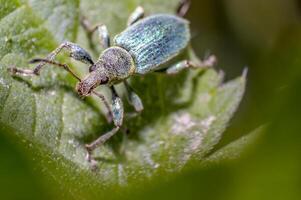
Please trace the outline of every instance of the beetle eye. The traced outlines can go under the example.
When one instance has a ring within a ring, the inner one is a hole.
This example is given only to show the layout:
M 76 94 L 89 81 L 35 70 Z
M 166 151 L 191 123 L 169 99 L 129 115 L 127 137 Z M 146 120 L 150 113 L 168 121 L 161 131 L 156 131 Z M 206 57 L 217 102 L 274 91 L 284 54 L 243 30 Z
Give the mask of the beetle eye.
M 100 84 L 105 84 L 109 82 L 109 78 L 107 77 L 105 77 L 105 78 L 101 80 Z
M 95 70 L 96 69 L 96 65 L 94 64 L 89 67 L 89 72 L 91 72 Z

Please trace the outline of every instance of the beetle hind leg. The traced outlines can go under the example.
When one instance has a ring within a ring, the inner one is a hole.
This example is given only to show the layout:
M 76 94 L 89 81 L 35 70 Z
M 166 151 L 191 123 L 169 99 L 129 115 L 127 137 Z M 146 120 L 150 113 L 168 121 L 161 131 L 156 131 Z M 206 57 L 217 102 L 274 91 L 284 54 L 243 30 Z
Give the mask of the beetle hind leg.
M 210 56 L 204 60 L 203 61 L 195 62 L 188 60 L 184 60 L 177 63 L 166 69 L 166 73 L 169 74 L 176 74 L 183 70 L 184 69 L 192 68 L 193 69 L 206 69 L 214 66 L 217 61 L 216 57 L 213 55 Z

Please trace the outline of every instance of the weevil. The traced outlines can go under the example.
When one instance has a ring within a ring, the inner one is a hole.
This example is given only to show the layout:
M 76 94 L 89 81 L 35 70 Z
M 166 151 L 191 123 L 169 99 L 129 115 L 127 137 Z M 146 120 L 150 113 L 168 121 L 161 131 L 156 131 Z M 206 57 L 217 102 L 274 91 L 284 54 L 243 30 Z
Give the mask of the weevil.
M 177 11 L 177 15 L 163 14 L 157 14 L 144 17 L 144 8 L 138 7 L 130 16 L 127 23 L 128 27 L 114 38 L 112 46 L 110 43 L 110 38 L 106 25 L 91 26 L 85 17 L 81 20 L 83 28 L 87 31 L 90 42 L 92 42 L 92 34 L 98 30 L 100 43 L 105 49 L 101 54 L 98 60 L 95 63 L 88 52 L 77 44 L 70 42 L 65 42 L 60 45 L 44 59 L 33 59 L 29 63 L 38 63 L 36 67 L 32 70 L 13 67 L 8 69 L 12 74 L 29 75 L 39 75 L 42 68 L 47 64 L 60 67 L 66 70 L 79 81 L 76 87 L 76 91 L 80 96 L 85 97 L 93 94 L 100 98 L 104 103 L 108 111 L 108 118 L 111 118 L 114 124 L 114 128 L 110 131 L 101 135 L 97 140 L 85 145 L 87 152 L 87 160 L 92 163 L 96 162 L 92 157 L 93 151 L 98 147 L 103 144 L 119 131 L 123 123 L 124 110 L 122 101 L 115 90 L 114 85 L 123 81 L 129 94 L 129 101 L 136 111 L 140 113 L 143 109 L 142 101 L 127 82 L 128 78 L 134 75 L 145 75 L 151 72 L 162 71 L 162 68 L 168 74 L 175 74 L 186 68 L 205 68 L 213 65 L 215 61 L 215 56 L 210 56 L 206 60 L 196 63 L 188 60 L 184 60 L 174 64 L 169 67 L 162 67 L 167 62 L 179 55 L 188 45 L 190 41 L 190 35 L 189 22 L 183 18 L 190 4 L 189 0 L 182 0 L 179 5 Z M 85 64 L 89 65 L 89 74 L 82 79 L 71 70 L 67 64 L 63 64 L 55 61 L 56 55 L 60 53 L 63 49 L 69 52 L 70 57 Z M 112 100 L 111 104 L 107 102 L 106 98 L 101 94 L 93 90 L 100 85 L 108 85 L 112 93 Z

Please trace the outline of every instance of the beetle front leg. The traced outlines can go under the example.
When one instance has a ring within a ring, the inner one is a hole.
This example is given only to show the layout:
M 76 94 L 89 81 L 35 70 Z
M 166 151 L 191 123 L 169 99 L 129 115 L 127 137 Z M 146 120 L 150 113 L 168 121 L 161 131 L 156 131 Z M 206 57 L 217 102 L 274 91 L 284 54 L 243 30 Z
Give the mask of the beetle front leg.
M 131 14 L 128 19 L 127 24 L 127 26 L 129 26 L 135 23 L 139 20 L 143 18 L 144 16 L 144 11 L 143 7 L 139 6 L 131 13 Z
M 123 122 L 124 110 L 123 104 L 121 99 L 116 92 L 116 91 L 113 86 L 110 88 L 112 92 L 112 116 L 115 127 L 110 131 L 101 136 L 90 144 L 86 144 L 85 146 L 87 150 L 87 160 L 94 165 L 93 168 L 96 164 L 96 161 L 92 158 L 92 154 L 94 150 L 98 147 L 102 145 L 118 132 L 118 131 L 122 125 Z
M 57 54 L 58 55 L 63 49 L 65 49 L 70 52 L 69 56 L 74 59 L 84 63 L 87 64 L 93 65 L 94 63 L 91 57 L 88 52 L 76 44 L 69 42 L 64 42 L 47 56 L 46 57 L 45 59 L 34 59 L 29 63 L 33 63 L 38 62 L 40 63 L 32 70 L 28 69 L 21 69 L 14 67 L 9 68 L 9 70 L 13 75 L 18 74 L 26 76 L 31 75 L 39 75 L 41 69 L 48 63 L 53 64 L 57 62 L 53 62 Z
M 92 39 L 93 35 L 97 30 L 98 32 L 98 38 L 101 46 L 105 49 L 109 47 L 110 47 L 110 36 L 107 28 L 106 25 L 102 24 L 100 24 L 93 26 L 91 24 L 88 20 L 88 19 L 82 16 L 81 19 L 81 24 L 87 33 L 88 38 L 90 47 L 95 50 L 95 47 Z
M 93 168 L 95 168 L 96 164 L 97 164 L 96 160 L 92 158 L 92 154 L 94 150 L 98 147 L 102 145 L 118 132 L 118 130 L 121 128 L 117 126 L 118 127 L 114 127 L 113 129 L 106 133 L 101 136 L 91 143 L 90 144 L 86 144 L 85 147 L 87 151 L 87 155 L 86 158 L 89 163 L 91 163 Z
M 129 82 L 125 81 L 124 82 L 127 92 L 128 100 L 130 104 L 134 107 L 135 111 L 139 113 L 140 112 L 144 109 L 143 104 L 139 96 L 134 92 L 132 88 L 128 83 Z
M 182 61 L 168 68 L 167 67 L 166 73 L 169 74 L 174 74 L 178 73 L 184 69 L 190 68 L 195 69 L 199 68 L 201 69 L 205 69 L 214 66 L 216 62 L 216 58 L 213 54 L 203 61 L 198 62 L 198 63 L 187 60 Z

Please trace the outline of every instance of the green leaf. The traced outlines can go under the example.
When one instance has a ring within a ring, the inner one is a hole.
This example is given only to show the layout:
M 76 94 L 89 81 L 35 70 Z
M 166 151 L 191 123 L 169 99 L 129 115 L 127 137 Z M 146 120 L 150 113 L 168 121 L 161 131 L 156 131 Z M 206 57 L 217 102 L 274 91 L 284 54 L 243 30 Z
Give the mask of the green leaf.
M 253 145 L 257 141 L 259 136 L 261 136 L 264 131 L 265 131 L 265 127 L 260 127 L 248 134 L 243 136 L 240 138 L 232 142 L 220 149 L 215 152 L 211 155 L 204 159 L 203 162 L 206 165 L 210 164 L 214 164 L 226 161 L 236 160 L 245 152 L 247 148 Z
M 56 40 L 56 41 L 61 42 L 64 40 L 75 40 L 77 32 L 79 13 L 79 0 L 58 0 L 46 1 L 42 2 L 39 0 L 28 0 L 28 3 L 32 10 L 37 16 L 43 20 L 43 26 L 49 30 Z
M 223 73 L 219 73 L 212 69 L 202 72 L 190 70 L 169 78 L 166 74 L 151 74 L 144 77 L 135 77 L 131 79 L 131 83 L 143 101 L 145 109 L 140 116 L 132 119 L 126 119 L 124 126 L 131 132 L 127 136 L 121 132 L 107 144 L 97 149 L 95 155 L 99 161 L 97 176 L 92 177 L 90 167 L 85 158 L 86 152 L 83 145 L 113 127 L 109 126 L 101 113 L 105 112 L 98 99 L 81 100 L 72 89 L 76 81 L 64 71 L 49 66 L 43 70 L 40 77 L 26 78 L 11 78 L 6 69 L 11 66 L 28 67 L 27 60 L 34 57 L 44 56 L 65 40 L 76 41 L 83 46 L 88 47 L 85 35 L 82 29 L 78 27 L 79 11 L 94 23 L 100 22 L 108 25 L 110 32 L 114 34 L 124 29 L 128 14 L 139 4 L 144 6 L 147 13 L 165 12 L 172 13 L 177 5 L 177 0 L 163 2 L 158 0 L 146 1 L 129 0 L 125 1 L 75 1 L 39 1 L 35 0 L 21 1 L 12 1 L 0 0 L 1 7 L 0 12 L 0 123 L 3 129 L 18 136 L 18 138 L 25 139 L 34 150 L 42 168 L 50 174 L 63 185 L 75 185 L 70 193 L 81 193 L 74 188 L 95 188 L 97 184 L 110 185 L 125 185 L 130 182 L 165 173 L 180 171 L 190 160 L 202 160 L 211 150 L 221 137 L 223 132 L 236 109 L 243 95 L 245 86 L 245 75 L 226 83 L 222 83 Z M 87 72 L 87 68 L 77 63 L 71 63 L 77 72 Z M 119 92 L 123 94 L 123 86 L 118 86 Z M 126 111 L 133 109 L 126 104 Z M 67 60 L 64 56 L 59 60 Z M 105 88 L 100 91 L 106 92 Z

